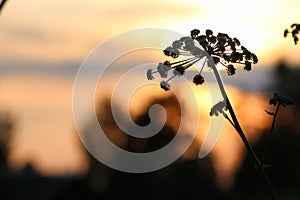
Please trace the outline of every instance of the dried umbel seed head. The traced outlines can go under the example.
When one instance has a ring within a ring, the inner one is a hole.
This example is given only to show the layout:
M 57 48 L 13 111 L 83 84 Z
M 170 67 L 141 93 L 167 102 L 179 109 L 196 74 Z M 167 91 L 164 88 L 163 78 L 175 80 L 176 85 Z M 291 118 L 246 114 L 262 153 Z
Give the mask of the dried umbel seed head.
M 205 82 L 204 77 L 200 74 L 196 74 L 198 75 L 195 75 L 193 79 L 193 83 L 197 85 L 201 85 Z
M 212 61 L 211 59 L 206 60 L 205 64 L 210 68 L 217 64 L 221 64 L 225 66 L 227 71 L 227 74 L 231 76 L 236 74 L 236 70 L 235 65 L 242 65 L 244 70 L 249 71 L 252 69 L 252 64 L 256 64 L 258 60 L 257 56 L 253 53 L 249 51 L 246 47 L 242 46 L 240 41 L 236 38 L 232 38 L 226 34 L 222 33 L 215 35 L 213 31 L 208 28 L 202 36 L 200 30 L 195 29 L 191 31 L 190 36 L 184 37 L 174 41 L 171 46 L 168 47 L 162 52 L 167 56 L 171 57 L 173 59 L 182 56 L 187 59 L 174 62 L 166 61 L 158 64 L 156 71 L 148 70 L 147 73 L 147 77 L 150 81 L 154 79 L 153 73 L 159 73 L 161 78 L 167 78 L 166 81 L 161 82 L 161 87 L 165 90 L 169 90 L 170 86 L 169 83 L 174 77 L 184 75 L 185 71 L 197 62 L 208 55 L 212 57 Z M 204 83 L 204 79 L 201 74 L 203 66 L 201 70 L 193 79 L 193 81 L 196 85 L 200 85 Z M 169 78 L 169 71 L 173 69 L 173 74 Z
M 222 63 L 222 65 L 227 66 L 229 72 L 228 75 L 232 75 L 235 74 L 235 69 L 234 65 L 238 64 L 245 65 L 244 70 L 251 71 L 251 64 L 255 64 L 259 61 L 256 55 L 243 46 L 241 46 L 241 42 L 236 38 L 232 38 L 226 34 L 222 33 L 218 33 L 215 37 L 212 30 L 207 29 L 204 35 L 200 35 L 200 32 L 193 30 L 191 34 L 196 41 L 203 47 L 214 60 L 215 64 Z
M 161 88 L 166 91 L 170 90 L 170 86 L 167 82 L 163 81 L 160 83 Z
M 228 65 L 226 70 L 228 75 L 234 75 L 236 70 L 232 64 L 230 64 Z
M 191 32 L 191 38 L 194 39 L 200 34 L 200 30 L 196 29 L 193 29 Z
M 290 34 L 291 34 L 293 38 L 295 45 L 297 44 L 299 40 L 298 35 L 300 31 L 300 24 L 295 23 L 291 25 L 290 29 L 285 29 L 284 33 L 284 37 L 287 37 L 289 33 Z
M 223 115 L 225 114 L 224 110 L 226 111 L 227 109 L 225 101 L 221 101 L 219 102 L 212 107 L 210 113 L 209 112 L 210 116 L 218 116 L 219 114 L 223 114 Z
M 246 71 L 250 71 L 251 69 L 251 63 L 247 61 L 245 63 L 245 67 L 244 68 Z
M 178 66 L 173 70 L 173 74 L 177 76 L 180 76 L 184 74 L 185 70 L 186 69 L 182 66 Z
M 146 76 L 147 74 L 147 79 L 149 80 L 153 80 L 154 78 L 153 74 L 152 69 L 148 69 L 147 72 Z
M 290 99 L 284 96 L 280 95 L 276 93 L 274 93 L 274 96 L 269 100 L 269 104 L 271 105 L 278 106 L 276 105 L 281 105 L 285 107 L 286 106 L 288 105 L 292 105 L 294 102 Z
M 179 50 L 175 48 L 171 47 L 168 47 L 163 51 L 166 56 L 171 56 L 173 58 L 177 58 L 180 54 Z

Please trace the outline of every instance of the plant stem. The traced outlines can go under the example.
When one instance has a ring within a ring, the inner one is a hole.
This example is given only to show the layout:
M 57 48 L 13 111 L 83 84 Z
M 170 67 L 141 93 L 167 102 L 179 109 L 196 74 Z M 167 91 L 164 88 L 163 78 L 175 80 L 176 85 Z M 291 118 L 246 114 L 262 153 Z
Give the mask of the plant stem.
M 278 199 L 271 182 L 265 170 L 264 166 L 257 156 L 255 152 L 250 144 L 247 139 L 241 127 L 235 114 L 232 106 L 227 95 L 223 84 L 219 73 L 214 64 L 212 67 L 214 73 L 217 80 L 218 85 L 221 91 L 223 97 L 226 102 L 227 109 L 228 109 L 232 119 L 233 123 L 234 124 L 231 123 L 239 135 L 243 142 L 249 154 L 254 161 L 255 163 L 256 168 L 260 170 L 266 182 L 271 196 L 273 200 L 277 200 Z
M 224 113 L 225 114 L 223 114 L 225 118 L 229 121 L 231 125 L 235 128 L 235 125 L 232 120 L 228 117 L 228 115 Z
M 0 13 L 1 11 L 7 0 L 2 0 L 0 3 Z
M 237 119 L 233 109 L 230 102 L 228 98 L 227 99 L 227 107 L 229 111 L 233 121 L 235 125 L 234 127 L 238 133 L 242 140 L 250 156 L 251 156 L 255 163 L 256 168 L 261 171 L 264 178 L 268 187 L 270 194 L 273 200 L 277 200 L 278 199 L 271 182 L 266 172 L 265 168 L 263 164 L 259 159 L 256 154 L 254 150 L 248 141 Z
M 280 104 L 278 104 L 276 108 L 276 110 L 273 116 L 272 124 L 271 127 L 268 137 L 264 151 L 262 158 L 263 163 L 264 162 L 271 146 L 271 141 L 273 133 L 274 128 L 277 115 L 279 110 Z

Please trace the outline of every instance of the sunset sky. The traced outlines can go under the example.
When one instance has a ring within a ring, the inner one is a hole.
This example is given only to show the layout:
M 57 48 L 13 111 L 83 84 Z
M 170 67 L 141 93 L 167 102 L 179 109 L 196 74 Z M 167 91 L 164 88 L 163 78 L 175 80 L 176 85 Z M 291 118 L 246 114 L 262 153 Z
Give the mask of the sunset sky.
M 203 30 L 209 28 L 217 32 L 224 32 L 234 37 L 238 37 L 242 43 L 257 54 L 263 64 L 269 64 L 282 58 L 294 63 L 299 54 L 300 48 L 294 46 L 291 38 L 283 40 L 283 30 L 299 20 L 299 10 L 300 2 L 296 0 L 271 0 L 261 1 L 255 0 L 246 2 L 235 0 L 222 1 L 212 0 L 189 0 L 181 1 L 167 0 L 161 1 L 157 0 L 151 1 L 120 0 L 112 1 L 99 1 L 93 0 L 84 2 L 76 0 L 47 0 L 41 1 L 35 0 L 21 1 L 9 0 L 1 15 L 0 24 L 1 28 L 0 37 L 1 45 L 0 54 L 1 62 L 13 63 L 27 61 L 52 62 L 50 63 L 61 62 L 80 61 L 99 43 L 121 32 L 144 27 L 170 29 L 185 34 L 189 34 L 190 30 L 196 28 Z
M 78 141 L 72 137 L 75 131 L 72 116 L 72 92 L 75 75 L 73 70 L 66 77 L 57 75 L 65 74 L 64 67 L 68 66 L 76 71 L 84 59 L 95 46 L 122 32 L 140 28 L 158 28 L 169 29 L 187 35 L 195 28 L 202 30 L 211 29 L 215 32 L 223 32 L 237 38 L 250 50 L 254 52 L 260 60 L 258 66 L 263 67 L 271 66 L 280 60 L 284 60 L 294 65 L 300 64 L 300 45 L 295 46 L 291 37 L 283 39 L 283 31 L 294 23 L 300 22 L 300 16 L 299 12 L 300 0 L 269 0 L 263 1 L 255 0 L 251 1 L 229 0 L 225 1 L 209 0 L 187 0 L 183 1 L 165 0 L 140 1 L 136 0 L 115 0 L 111 1 L 95 0 L 86 1 L 72 0 L 29 0 L 23 1 L 9 0 L 0 14 L 0 94 L 1 110 L 9 110 L 17 119 L 17 136 L 14 142 L 14 150 L 11 156 L 11 162 L 16 166 L 20 166 L 29 161 L 34 163 L 40 170 L 48 173 L 52 171 L 59 172 L 72 172 L 80 170 L 80 165 L 83 159 L 75 149 Z M 51 73 L 55 67 L 56 75 Z M 32 141 L 39 141 L 33 146 Z M 63 148 L 65 154 L 61 154 Z

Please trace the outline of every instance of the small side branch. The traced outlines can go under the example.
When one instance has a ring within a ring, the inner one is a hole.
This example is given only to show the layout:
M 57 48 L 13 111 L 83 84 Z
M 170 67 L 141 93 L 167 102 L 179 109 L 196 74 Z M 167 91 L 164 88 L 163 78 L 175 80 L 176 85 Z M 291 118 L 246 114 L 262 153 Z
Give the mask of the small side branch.
M 271 128 L 269 133 L 268 136 L 266 144 L 262 158 L 262 162 L 264 162 L 269 151 L 271 146 L 271 142 L 274 128 L 277 115 L 281 104 L 277 104 L 276 111 L 274 112 Z
M 224 87 L 222 83 L 220 75 L 218 71 L 215 66 L 212 66 L 212 67 L 220 89 L 229 112 L 232 120 L 228 117 L 228 115 L 226 119 L 230 122 L 237 132 L 242 140 L 244 144 L 244 145 L 248 152 L 250 156 L 253 160 L 257 168 L 262 174 L 265 180 L 271 196 L 273 200 L 277 200 L 278 198 L 276 194 L 272 184 L 266 172 L 265 167 L 256 154 L 254 150 L 248 141 L 239 123 L 232 106 L 227 95 Z

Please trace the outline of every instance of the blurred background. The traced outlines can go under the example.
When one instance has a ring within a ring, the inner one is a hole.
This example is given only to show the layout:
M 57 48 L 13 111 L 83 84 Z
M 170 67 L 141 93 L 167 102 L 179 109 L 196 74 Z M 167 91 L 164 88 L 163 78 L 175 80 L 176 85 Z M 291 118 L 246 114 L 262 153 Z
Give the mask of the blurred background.
M 300 23 L 300 2 L 296 0 L 239 1 L 235 0 L 220 1 L 212 0 L 159 1 L 155 0 L 149 2 L 132 0 L 99 1 L 57 0 L 29 0 L 25 1 L 8 0 L 1 10 L 0 21 L 0 199 L 107 199 L 111 198 L 136 199 L 180 199 L 185 198 L 214 199 L 268 199 L 269 195 L 264 181 L 247 155 L 239 137 L 229 125 L 225 125 L 221 137 L 211 153 L 203 159 L 196 157 L 210 119 L 204 117 L 194 143 L 182 157 L 171 165 L 158 171 L 144 174 L 130 174 L 116 171 L 101 164 L 86 151 L 77 135 L 72 116 L 72 91 L 76 73 L 84 59 L 96 45 L 122 32 L 139 28 L 158 28 L 171 29 L 187 36 L 194 27 L 201 30 L 212 29 L 215 33 L 223 32 L 239 39 L 243 45 L 258 56 L 259 62 L 250 73 L 239 69 L 235 76 L 228 77 L 225 72 L 221 72 L 230 98 L 242 126 L 259 156 L 261 156 L 272 119 L 264 110 L 274 111 L 274 107 L 269 106 L 268 102 L 275 92 L 288 96 L 295 104 L 280 110 L 275 128 L 271 151 L 267 161 L 275 166 L 267 170 L 281 199 L 300 199 L 300 135 L 299 130 L 300 68 L 300 45 L 295 45 L 291 37 L 283 38 L 283 31 L 294 23 Z M 171 94 L 162 92 L 159 88 L 151 90 L 151 94 L 147 97 L 147 92 L 138 97 L 138 104 L 134 105 L 134 120 L 141 125 L 148 123 L 147 108 L 156 103 L 164 105 L 169 115 L 166 125 L 158 135 L 147 140 L 130 137 L 120 131 L 113 120 L 110 107 L 109 86 L 106 92 L 98 93 L 97 105 L 99 122 L 109 131 L 108 137 L 122 148 L 137 152 L 145 152 L 155 150 L 168 143 L 176 133 L 180 116 L 179 106 L 176 98 Z M 161 61 L 162 55 L 156 56 L 157 52 L 150 52 L 149 60 L 154 62 Z M 121 63 L 129 66 L 135 64 L 136 60 L 130 58 Z M 87 131 L 94 130 L 88 122 L 85 122 Z M 210 107 L 204 105 L 204 112 L 209 112 Z M 200 97 L 199 101 L 205 102 L 205 97 Z M 120 103 L 120 110 L 124 109 Z M 110 81 L 109 75 L 106 80 Z

